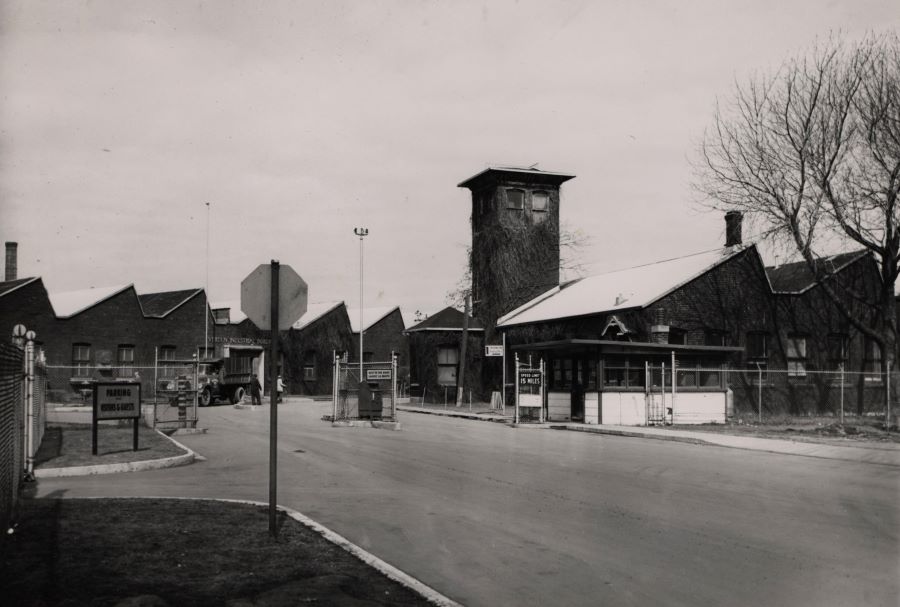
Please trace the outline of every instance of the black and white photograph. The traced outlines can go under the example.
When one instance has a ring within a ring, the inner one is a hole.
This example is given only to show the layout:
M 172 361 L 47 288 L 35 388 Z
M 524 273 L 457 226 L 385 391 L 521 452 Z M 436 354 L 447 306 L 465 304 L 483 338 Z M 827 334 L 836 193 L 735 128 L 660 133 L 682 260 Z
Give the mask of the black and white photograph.
M 701 606 L 898 607 L 900 597 L 900 5 L 887 0 L 0 0 L 0 501 L 0 603 L 24 607 L 539 606 Z

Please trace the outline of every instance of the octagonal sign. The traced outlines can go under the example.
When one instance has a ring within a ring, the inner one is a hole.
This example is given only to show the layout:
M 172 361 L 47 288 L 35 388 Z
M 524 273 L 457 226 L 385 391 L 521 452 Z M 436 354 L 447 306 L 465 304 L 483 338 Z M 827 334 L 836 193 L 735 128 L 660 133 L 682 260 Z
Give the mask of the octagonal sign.
M 271 265 L 262 263 L 241 282 L 241 309 L 258 328 L 265 330 L 271 329 Z M 306 283 L 290 266 L 281 264 L 279 268 L 278 295 L 278 330 L 287 330 L 307 311 L 307 298 L 308 288 Z

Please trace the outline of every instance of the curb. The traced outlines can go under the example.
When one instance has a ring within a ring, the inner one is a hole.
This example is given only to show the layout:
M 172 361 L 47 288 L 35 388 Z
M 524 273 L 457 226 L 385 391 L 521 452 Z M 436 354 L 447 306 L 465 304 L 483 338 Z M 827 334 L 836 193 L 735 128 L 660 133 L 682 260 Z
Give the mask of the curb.
M 440 607 L 462 607 L 462 605 L 454 601 L 422 582 L 351 542 L 345 538 L 299 512 L 293 509 L 278 505 L 277 509 L 283 512 L 296 521 L 318 533 L 327 540 L 359 559 L 369 566 L 391 579 L 417 593 L 431 603 Z M 165 499 L 192 501 L 214 501 L 267 507 L 269 503 L 250 500 L 211 498 L 173 497 L 155 496 L 143 496 L 141 497 L 96 497 L 62 498 L 66 499 Z
M 509 420 L 502 418 L 492 418 L 481 416 L 476 414 L 460 413 L 448 411 L 433 411 L 417 409 L 411 409 L 397 406 L 398 411 L 402 411 L 407 413 L 411 413 L 428 415 L 432 415 L 455 418 L 506 424 L 510 424 Z
M 717 445 L 717 443 L 712 442 L 702 439 L 692 437 L 676 436 L 673 435 L 669 436 L 609 429 L 601 428 L 595 429 L 578 426 L 558 425 L 550 425 L 548 429 L 600 434 L 611 435 L 625 437 L 660 440 L 674 442 L 703 445 Z
M 52 478 L 132 472 L 175 467 L 186 465 L 205 459 L 189 448 L 158 430 L 153 430 L 186 452 L 181 455 L 158 459 L 95 465 L 65 467 L 57 468 L 36 468 L 34 472 L 35 478 Z

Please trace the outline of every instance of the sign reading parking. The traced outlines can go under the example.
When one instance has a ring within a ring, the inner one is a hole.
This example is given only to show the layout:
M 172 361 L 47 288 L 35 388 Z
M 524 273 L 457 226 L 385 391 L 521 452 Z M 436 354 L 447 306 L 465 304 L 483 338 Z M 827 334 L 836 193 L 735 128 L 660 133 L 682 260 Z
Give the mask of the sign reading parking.
M 94 384 L 93 391 L 92 440 L 92 454 L 97 456 L 98 430 L 99 420 L 134 419 L 133 438 L 133 450 L 138 451 L 138 426 L 141 413 L 140 407 L 141 401 L 141 383 L 107 382 Z

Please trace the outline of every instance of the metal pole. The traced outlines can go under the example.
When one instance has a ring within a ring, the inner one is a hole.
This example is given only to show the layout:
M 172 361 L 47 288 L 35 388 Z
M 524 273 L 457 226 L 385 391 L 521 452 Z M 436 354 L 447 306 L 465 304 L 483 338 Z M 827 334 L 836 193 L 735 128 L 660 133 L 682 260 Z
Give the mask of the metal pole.
M 756 362 L 758 369 L 758 423 L 762 424 L 761 423 L 762 409 L 762 372 L 760 364 Z
M 514 423 L 518 425 L 519 417 L 519 384 L 518 380 L 519 374 L 519 366 L 518 353 L 515 356 L 515 373 L 514 377 L 515 387 L 515 398 Z
M 674 425 L 675 404 L 676 398 L 676 391 L 677 377 L 676 364 L 675 353 L 676 352 L 672 351 L 671 356 L 672 380 L 672 385 L 671 389 L 672 395 L 671 405 L 672 413 L 672 424 Z
M 271 338 L 269 371 L 270 375 L 270 441 L 269 474 L 269 530 L 272 537 L 277 537 L 276 511 L 277 497 L 277 372 L 279 325 L 279 277 L 280 263 L 273 259 L 270 266 L 271 273 L 270 308 L 271 312 L 270 321 Z
M 391 419 L 396 420 L 396 410 L 397 388 L 397 353 L 393 351 L 391 352 L 392 374 L 391 390 L 392 395 L 391 400 Z
M 844 366 L 841 362 L 839 366 L 840 374 L 840 414 L 841 424 L 843 427 L 844 421 Z
M 465 377 L 467 350 L 468 332 L 468 322 L 470 311 L 471 296 L 466 294 L 465 299 L 462 337 L 460 349 L 460 354 L 459 371 L 457 381 L 456 407 L 460 407 L 463 401 L 465 386 Z
M 354 233 L 359 237 L 360 245 L 360 285 L 359 289 L 360 295 L 360 314 L 359 349 L 359 381 L 363 382 L 363 354 L 364 332 L 363 317 L 364 301 L 363 297 L 364 271 L 364 254 L 363 239 L 369 232 L 367 228 L 354 228 Z
M 206 232 L 206 252 L 205 271 L 206 275 L 205 280 L 205 298 L 206 304 L 204 312 L 205 316 L 205 331 L 204 354 L 203 359 L 210 358 L 208 350 L 209 346 L 209 321 L 210 311 L 208 290 L 209 292 L 209 245 L 210 223 L 210 203 L 206 202 L 207 213 Z
M 501 411 L 504 416 L 505 414 L 505 399 L 506 377 L 506 335 L 503 331 L 502 336 L 503 351 L 502 364 L 502 374 L 501 397 Z
M 26 447 L 27 451 L 25 476 L 26 480 L 33 480 L 34 455 L 35 449 L 34 430 L 34 341 L 36 335 L 33 331 L 28 331 L 25 336 L 26 340 L 25 355 L 26 379 L 27 442 Z
M 332 394 L 333 398 L 333 409 L 332 422 L 337 421 L 337 400 L 339 396 L 339 359 L 336 352 L 333 349 L 333 359 L 332 363 L 333 371 L 333 390 Z

